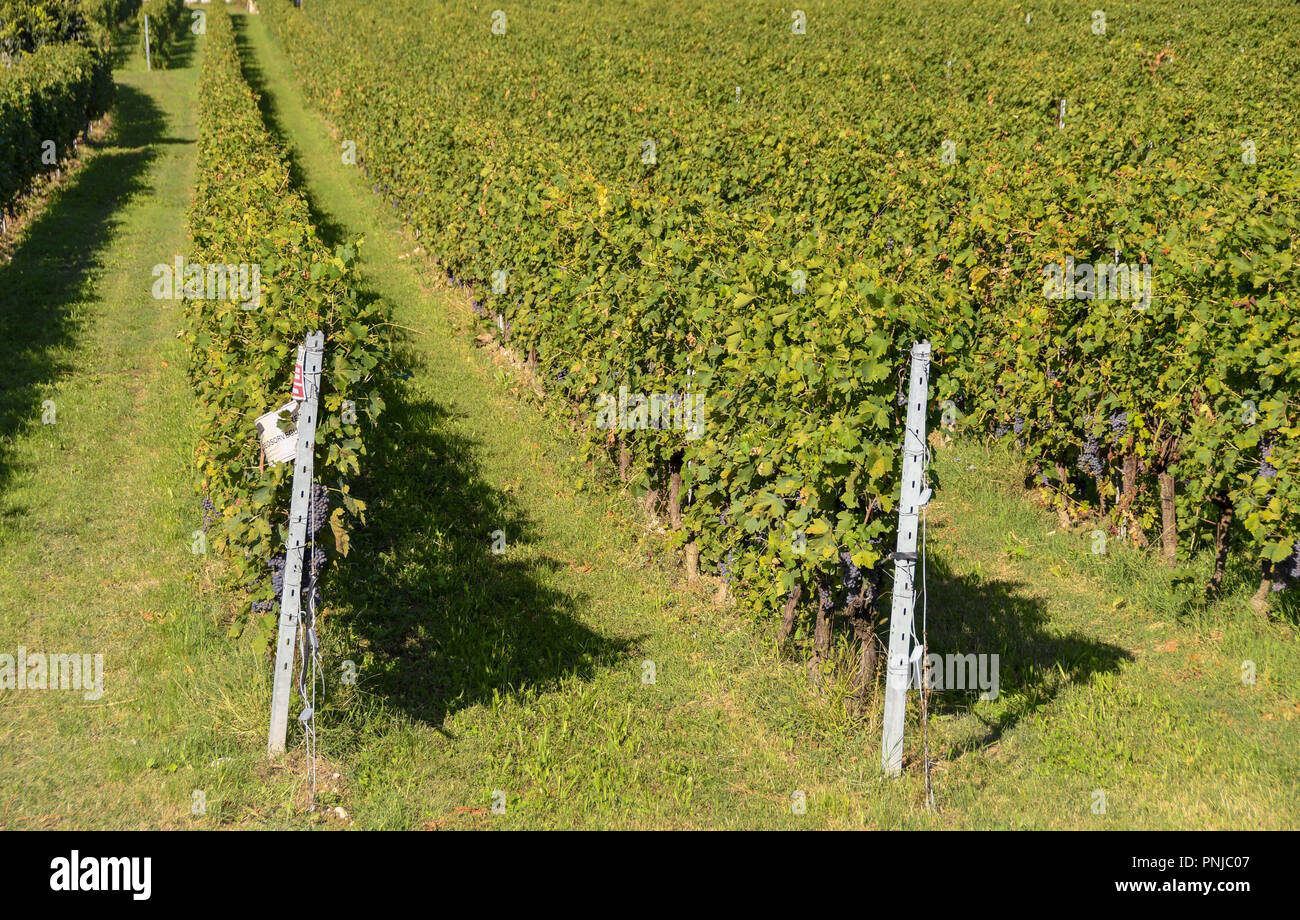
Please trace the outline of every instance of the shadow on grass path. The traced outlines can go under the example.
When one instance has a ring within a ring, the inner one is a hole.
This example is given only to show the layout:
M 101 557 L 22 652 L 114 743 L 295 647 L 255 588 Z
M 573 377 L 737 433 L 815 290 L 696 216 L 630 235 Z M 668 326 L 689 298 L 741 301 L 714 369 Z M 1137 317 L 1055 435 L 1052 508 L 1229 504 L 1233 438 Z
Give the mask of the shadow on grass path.
M 447 715 L 507 693 L 551 689 L 567 678 L 590 679 L 600 667 L 612 666 L 629 655 L 634 637 L 605 635 L 581 619 L 582 595 L 558 585 L 555 575 L 566 567 L 547 531 L 554 522 L 540 521 L 503 479 L 500 461 L 523 446 L 523 426 L 488 424 L 481 380 L 468 381 L 462 359 L 426 347 L 427 336 L 403 337 L 400 330 L 393 360 L 401 373 L 380 382 L 378 393 L 386 407 L 371 435 L 364 480 L 356 492 L 367 504 L 367 522 L 354 535 L 348 557 L 335 560 L 322 592 L 338 609 L 329 629 L 328 643 L 346 657 L 361 657 L 363 690 L 411 718 L 442 731 Z M 362 249 L 364 300 L 386 299 L 396 304 L 395 320 L 404 326 L 424 323 L 428 316 L 410 312 L 410 303 L 426 299 L 410 284 L 409 271 L 383 271 L 378 258 L 395 256 L 393 241 L 372 238 Z M 322 237 L 335 246 L 350 241 L 365 222 L 337 216 L 338 196 L 311 186 L 297 151 L 290 147 L 290 167 L 296 185 L 313 190 L 308 202 Z M 292 136 L 278 119 L 261 65 L 249 41 L 250 16 L 237 16 L 234 25 L 245 77 L 259 96 L 264 117 L 278 134 Z

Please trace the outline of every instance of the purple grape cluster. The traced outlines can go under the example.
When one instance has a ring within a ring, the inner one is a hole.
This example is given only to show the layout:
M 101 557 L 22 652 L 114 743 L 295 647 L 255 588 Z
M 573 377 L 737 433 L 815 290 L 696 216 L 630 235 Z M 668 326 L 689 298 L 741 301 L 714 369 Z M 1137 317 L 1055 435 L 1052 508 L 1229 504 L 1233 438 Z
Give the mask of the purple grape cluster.
M 1293 547 L 1293 554 L 1273 567 L 1273 578 L 1272 591 L 1277 592 L 1285 590 L 1300 579 L 1300 541 L 1297 541 Z
M 286 562 L 286 557 L 283 555 L 278 555 L 268 560 L 268 565 L 271 570 L 272 576 L 272 586 L 274 595 L 278 598 L 282 595 Z
M 1101 477 L 1103 468 L 1099 452 L 1099 442 L 1095 436 L 1089 436 L 1076 463 L 1078 469 L 1095 477 Z
M 842 550 L 839 555 L 841 567 L 842 582 L 849 596 L 853 597 L 860 593 L 863 582 L 863 574 L 860 568 L 853 563 L 851 553 Z
M 1267 480 L 1275 478 L 1278 470 L 1268 462 L 1273 445 L 1269 442 L 1264 442 L 1261 447 L 1261 457 L 1259 467 L 1258 478 Z
M 320 483 L 313 482 L 311 492 L 308 519 L 308 533 L 313 534 L 318 532 L 325 522 L 329 513 L 329 498 L 328 489 Z
M 1017 414 L 1014 418 L 1012 427 L 1016 435 L 1021 435 L 1024 429 L 1025 423 L 1024 419 L 1021 415 Z
M 271 583 L 275 601 L 255 602 L 252 608 L 256 611 L 269 609 L 271 604 L 277 602 L 282 595 L 287 561 L 286 555 L 282 554 L 273 557 L 267 562 L 271 572 Z M 310 553 L 305 559 L 306 564 L 302 579 L 304 588 L 314 579 L 318 577 L 326 561 L 325 550 L 319 546 L 312 546 Z
M 1012 428 L 1004 421 L 1000 421 L 995 427 L 994 436 L 999 439 L 1006 436 Z
M 1116 435 L 1122 434 L 1126 431 L 1128 424 L 1128 415 L 1127 411 L 1118 411 L 1110 414 L 1108 421 L 1111 432 Z
M 734 560 L 734 551 L 729 549 L 727 554 L 727 558 L 719 564 L 719 570 L 725 584 L 731 585 L 733 578 L 732 567 Z
M 214 515 L 216 511 L 215 506 L 210 497 L 204 496 L 201 502 L 201 507 L 203 511 L 203 521 L 202 530 L 207 531 L 210 525 L 210 515 Z

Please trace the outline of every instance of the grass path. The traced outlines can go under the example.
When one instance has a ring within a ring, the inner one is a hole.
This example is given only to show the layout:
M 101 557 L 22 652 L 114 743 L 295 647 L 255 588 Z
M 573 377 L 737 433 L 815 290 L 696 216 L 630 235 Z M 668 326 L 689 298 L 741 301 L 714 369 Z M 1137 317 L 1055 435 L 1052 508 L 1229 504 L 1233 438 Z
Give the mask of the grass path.
M 222 699 L 253 699 L 260 691 L 260 660 L 255 651 L 233 648 L 216 631 L 224 597 L 204 588 L 203 560 L 191 553 L 191 534 L 199 521 L 192 485 L 193 399 L 186 378 L 179 303 L 151 298 L 152 267 L 188 250 L 184 219 L 194 181 L 196 68 L 190 46 L 173 70 L 146 73 L 141 55 L 132 50 L 120 72 L 113 129 L 26 230 L 10 263 L 0 266 L 0 482 L 0 651 L 103 654 L 104 693 L 97 701 L 70 691 L 0 691 L 0 827 L 179 827 L 193 822 L 194 789 L 210 790 L 219 801 L 222 769 L 210 766 L 224 753 L 239 753 L 238 725 L 223 712 Z M 53 401 L 53 424 L 42 424 L 42 404 Z M 283 787 L 271 780 L 268 795 Z M 134 50 L 134 34 L 122 40 Z

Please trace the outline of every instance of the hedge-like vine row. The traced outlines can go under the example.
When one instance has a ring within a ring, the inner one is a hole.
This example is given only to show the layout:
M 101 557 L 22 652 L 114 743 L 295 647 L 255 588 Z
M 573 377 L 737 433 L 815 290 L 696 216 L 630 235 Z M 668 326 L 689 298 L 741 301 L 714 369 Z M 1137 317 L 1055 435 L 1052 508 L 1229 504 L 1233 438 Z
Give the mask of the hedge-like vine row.
M 48 44 L 20 57 L 12 67 L 0 67 L 0 213 L 9 210 L 37 176 L 53 170 L 70 154 L 73 142 L 112 104 L 113 84 L 109 59 L 78 44 Z
M 329 488 L 330 524 L 317 538 L 345 553 L 348 521 L 363 518 L 364 505 L 350 493 L 366 452 L 364 430 L 384 407 L 373 388 L 387 344 L 381 302 L 361 303 L 355 293 L 355 246 L 344 245 L 332 250 L 318 237 L 302 194 L 292 185 L 285 153 L 264 125 L 257 98 L 243 77 L 228 11 L 216 3 L 209 13 L 199 92 L 198 177 L 188 223 L 193 245 L 188 261 L 206 272 L 213 266 L 257 266 L 261 278 L 257 298 L 243 301 L 231 282 L 224 298 L 187 295 L 185 339 L 190 350 L 190 373 L 201 408 L 202 429 L 196 457 L 203 491 L 217 517 L 209 523 L 209 545 L 232 558 L 239 581 L 250 589 L 255 610 L 269 610 L 274 600 L 269 567 L 284 550 L 293 464 L 265 465 L 253 420 L 287 402 L 297 347 L 311 330 L 325 331 L 326 349 L 316 445 L 316 481 Z
M 141 4 L 141 0 L 78 0 L 82 14 L 107 34 L 116 30 L 136 13 Z
M 483 9 L 397 0 L 382 7 L 321 0 L 301 10 L 275 0 L 264 9 L 312 100 L 357 148 L 359 164 L 457 277 L 471 284 L 503 339 L 535 359 L 551 390 L 581 408 L 596 446 L 633 451 L 645 487 L 682 491 L 682 534 L 768 610 L 797 584 L 821 586 L 877 561 L 897 486 L 898 378 L 914 336 L 936 344 L 935 422 L 947 400 L 961 423 L 1014 434 L 1038 469 L 1034 480 L 1068 515 L 1093 518 L 1133 539 L 1218 543 L 1220 563 L 1231 549 L 1262 566 L 1265 582 L 1283 575 L 1300 530 L 1300 333 L 1291 282 L 1300 198 L 1295 86 L 1272 78 L 1297 67 L 1294 9 L 1223 10 L 1210 2 L 1110 9 L 1110 28 L 1068 8 L 1025 11 L 991 0 L 955 12 L 947 5 L 822 4 L 796 35 L 788 11 L 731 3 L 558 4 L 491 15 Z M 659 430 L 614 433 L 596 425 L 600 394 L 685 392 L 688 384 L 709 397 L 703 438 Z M 1152 271 L 1152 300 L 1047 297 L 1044 270 L 1075 263 Z
M 122 19 L 119 13 L 124 4 L 131 3 L 138 6 L 140 0 L 0 0 L 0 67 L 12 58 L 52 44 L 79 44 L 92 48 L 106 50 L 109 29 Z

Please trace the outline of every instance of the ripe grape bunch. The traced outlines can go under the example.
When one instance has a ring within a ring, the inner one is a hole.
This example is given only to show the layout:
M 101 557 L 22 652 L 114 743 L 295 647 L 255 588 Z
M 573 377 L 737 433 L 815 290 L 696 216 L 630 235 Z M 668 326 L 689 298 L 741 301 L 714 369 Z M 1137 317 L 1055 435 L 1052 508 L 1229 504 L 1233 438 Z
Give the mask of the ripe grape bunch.
M 1099 452 L 1099 442 L 1095 436 L 1090 436 L 1084 446 L 1077 463 L 1078 469 L 1099 478 L 1102 474 L 1103 468 Z
M 1297 541 L 1293 547 L 1293 551 L 1291 555 L 1275 565 L 1273 570 L 1274 578 L 1271 591 L 1278 592 L 1285 590 L 1293 584 L 1300 581 L 1300 541 Z
M 268 564 L 272 573 L 272 586 L 274 595 L 278 598 L 282 594 L 286 562 L 286 558 L 283 554 L 270 558 Z
M 319 483 L 312 483 L 309 513 L 309 533 L 314 534 L 318 532 L 328 516 L 329 510 L 329 500 L 328 489 Z
M 1112 433 L 1118 436 L 1122 434 L 1126 431 L 1128 423 L 1128 415 L 1127 411 L 1119 411 L 1111 414 L 1108 420 Z
M 282 594 L 284 573 L 286 561 L 285 556 L 279 555 L 268 560 L 268 566 L 271 570 L 273 598 L 261 601 L 255 601 L 251 604 L 253 613 L 264 613 L 272 611 L 278 603 Z
M 857 604 L 870 606 L 878 595 L 881 571 L 878 565 L 866 573 L 853 562 L 851 553 L 842 550 L 839 557 L 841 568 L 841 580 L 846 592 L 845 603 L 850 606 Z
M 860 568 L 853 563 L 852 556 L 848 551 L 841 551 L 840 558 L 842 573 L 842 582 L 850 598 L 860 593 L 863 581 L 863 574 Z
M 254 602 L 252 608 L 254 612 L 265 612 L 272 609 L 282 596 L 287 562 L 286 554 L 280 554 L 267 561 L 271 572 L 271 582 L 274 599 Z M 306 589 L 312 580 L 318 576 L 326 560 L 325 550 L 319 546 L 311 546 L 309 556 L 305 554 L 301 588 Z
M 1270 442 L 1264 442 L 1261 447 L 1261 457 L 1259 467 L 1258 478 L 1268 480 L 1275 478 L 1278 470 L 1269 463 L 1272 446 Z
M 215 506 L 210 497 L 204 496 L 201 503 L 201 507 L 203 511 L 203 530 L 207 531 L 210 525 L 210 515 L 215 514 Z

